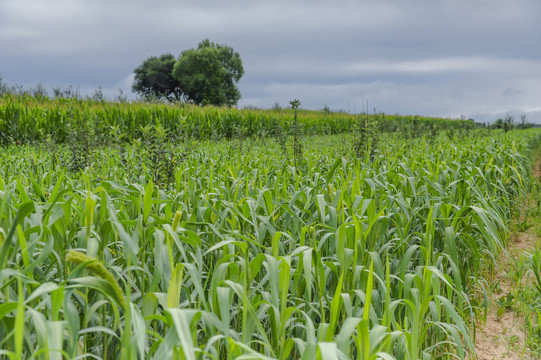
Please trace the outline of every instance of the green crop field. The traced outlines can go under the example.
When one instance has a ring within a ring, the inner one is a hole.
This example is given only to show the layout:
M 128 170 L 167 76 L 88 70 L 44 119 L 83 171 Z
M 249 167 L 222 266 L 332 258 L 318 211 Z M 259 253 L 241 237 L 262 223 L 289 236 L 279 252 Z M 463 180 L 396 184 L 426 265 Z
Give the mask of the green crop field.
M 476 130 L 468 121 L 382 115 L 360 116 L 299 111 L 297 124 L 293 110 L 247 110 L 37 99 L 4 96 L 0 101 L 0 289 L 0 358 L 76 359 L 464 359 L 474 354 L 475 321 L 483 316 L 483 273 L 490 269 L 500 251 L 507 245 L 509 219 L 518 214 L 531 183 L 530 154 L 541 140 L 541 132 L 534 129 L 503 131 Z
M 70 132 L 84 124 L 93 128 L 94 134 L 108 141 L 110 137 L 121 138 L 126 142 L 145 137 L 145 128 L 158 124 L 169 132 L 168 136 L 169 140 L 204 139 L 216 140 L 243 137 L 257 137 L 276 136 L 290 129 L 293 113 L 291 109 L 260 110 L 254 109 L 217 108 L 212 106 L 202 107 L 185 104 L 181 107 L 162 104 L 134 104 L 101 102 L 86 100 L 58 98 L 53 100 L 4 94 L 0 98 L 0 145 L 28 143 L 50 139 L 60 144 L 68 141 Z M 407 133 L 410 137 L 424 131 L 434 132 L 442 129 L 465 130 L 474 128 L 473 122 L 463 120 L 437 119 L 417 116 L 379 115 L 381 128 L 385 131 Z M 300 110 L 299 119 L 305 134 L 335 134 L 347 132 L 353 127 L 358 117 L 351 114 Z

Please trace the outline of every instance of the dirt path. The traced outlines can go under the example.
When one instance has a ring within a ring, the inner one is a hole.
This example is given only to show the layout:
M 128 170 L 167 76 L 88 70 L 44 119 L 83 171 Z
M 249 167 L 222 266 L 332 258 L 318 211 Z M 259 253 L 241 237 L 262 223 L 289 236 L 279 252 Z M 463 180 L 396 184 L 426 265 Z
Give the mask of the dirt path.
M 513 255 L 517 260 L 522 253 L 533 251 L 538 241 L 538 237 L 529 232 L 515 234 L 510 241 L 509 252 L 501 254 L 498 263 L 498 272 L 490 282 L 495 287 L 491 293 L 490 306 L 485 324 L 478 324 L 476 340 L 476 349 L 479 360 L 507 359 L 511 360 L 520 359 L 531 359 L 526 346 L 526 338 L 523 314 L 517 313 L 512 309 L 507 309 L 500 304 L 505 304 L 509 295 L 514 296 L 512 277 L 513 267 Z M 497 314 L 500 307 L 505 309 L 503 313 Z
M 541 176 L 541 156 L 537 161 L 536 166 L 533 172 L 535 177 L 539 179 Z
M 501 254 L 497 262 L 496 274 L 489 281 L 488 287 L 490 305 L 488 311 L 486 323 L 478 323 L 475 346 L 479 360 L 485 360 L 506 359 L 510 360 L 521 359 L 533 359 L 538 357 L 530 354 L 526 345 L 525 321 L 524 314 L 517 312 L 512 305 L 517 288 L 521 288 L 531 279 L 526 272 L 520 282 L 517 281 L 513 258 L 519 260 L 522 254 L 534 251 L 540 240 L 533 227 L 524 232 L 513 233 L 510 238 L 508 251 Z M 541 182 L 541 158 L 539 158 L 533 171 L 534 176 Z M 506 303 L 511 306 L 506 308 Z

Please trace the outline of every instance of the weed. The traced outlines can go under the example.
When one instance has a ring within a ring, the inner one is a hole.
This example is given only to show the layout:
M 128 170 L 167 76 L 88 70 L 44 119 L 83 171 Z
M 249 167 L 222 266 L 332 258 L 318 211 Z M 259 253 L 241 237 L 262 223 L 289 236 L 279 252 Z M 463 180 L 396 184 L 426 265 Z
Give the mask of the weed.
M 359 116 L 355 129 L 353 143 L 354 152 L 356 157 L 368 162 L 374 158 L 377 153 L 379 138 L 379 130 L 380 116 L 382 117 L 385 115 L 380 114 L 373 116 L 364 113 Z
M 294 111 L 294 115 L 292 127 L 292 141 L 294 165 L 298 172 L 301 168 L 304 162 L 303 151 L 303 147 L 301 143 L 301 126 L 298 120 L 298 109 L 301 104 L 301 102 L 297 99 L 290 102 L 291 107 Z
M 140 129 L 142 134 L 141 146 L 139 149 L 142 153 L 141 157 L 145 163 L 149 164 L 149 169 L 153 183 L 159 186 L 169 187 L 173 183 L 175 171 L 180 160 L 180 156 L 176 152 L 172 144 L 168 142 L 167 131 L 159 122 L 153 127 L 149 125 Z
M 86 115 L 81 115 L 75 112 L 73 112 L 68 125 L 68 142 L 70 154 L 67 164 L 68 169 L 73 172 L 78 172 L 91 166 L 93 160 L 94 142 L 94 132 L 92 127 L 89 123 Z

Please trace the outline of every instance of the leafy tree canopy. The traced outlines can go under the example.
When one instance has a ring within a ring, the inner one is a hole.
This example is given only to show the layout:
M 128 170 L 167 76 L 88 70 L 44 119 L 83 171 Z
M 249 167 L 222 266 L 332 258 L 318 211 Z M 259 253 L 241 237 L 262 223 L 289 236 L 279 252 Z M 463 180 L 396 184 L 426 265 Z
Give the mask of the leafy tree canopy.
M 172 73 L 176 60 L 172 54 L 165 54 L 158 57 L 152 56 L 144 61 L 139 67 L 135 69 L 135 80 L 132 87 L 133 91 L 145 97 L 162 97 L 166 98 L 170 101 L 177 100 L 181 100 L 183 93 L 177 80 L 173 78 Z
M 233 51 L 231 47 L 215 44 L 206 39 L 198 44 L 197 49 L 184 50 L 174 66 L 173 72 L 173 76 L 179 83 L 185 96 L 190 100 L 198 104 L 229 105 L 235 105 L 241 96 L 236 84 L 240 79 L 244 73 L 242 62 L 238 53 Z

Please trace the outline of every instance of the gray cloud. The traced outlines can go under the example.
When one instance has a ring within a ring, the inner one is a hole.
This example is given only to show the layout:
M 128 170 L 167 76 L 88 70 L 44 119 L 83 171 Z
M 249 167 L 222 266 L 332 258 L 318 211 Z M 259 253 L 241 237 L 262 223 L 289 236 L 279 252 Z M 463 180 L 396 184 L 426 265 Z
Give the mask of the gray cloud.
M 327 104 L 330 108 L 361 111 L 367 104 L 382 111 L 458 117 L 462 115 L 490 121 L 503 112 L 528 113 L 529 120 L 541 123 L 541 111 L 536 94 L 541 93 L 541 48 L 537 45 L 541 34 L 541 24 L 537 18 L 541 11 L 541 2 L 536 0 L 418 1 L 383 0 L 326 2 L 322 1 L 270 2 L 238 1 L 114 1 L 52 0 L 45 2 L 37 0 L 2 0 L 0 10 L 0 73 L 7 82 L 29 86 L 41 83 L 47 86 L 73 85 L 88 93 L 102 86 L 106 94 L 118 94 L 118 88 L 129 92 L 133 69 L 149 56 L 168 52 L 178 55 L 182 50 L 193 47 L 204 38 L 231 46 L 241 54 L 246 72 L 239 85 L 243 97 L 239 104 L 269 107 L 276 102 L 285 106 L 293 98 L 300 98 L 304 107 L 317 109 Z
M 524 91 L 516 89 L 512 87 L 507 87 L 502 93 L 502 95 L 507 96 L 511 96 L 520 95 L 524 93 Z

